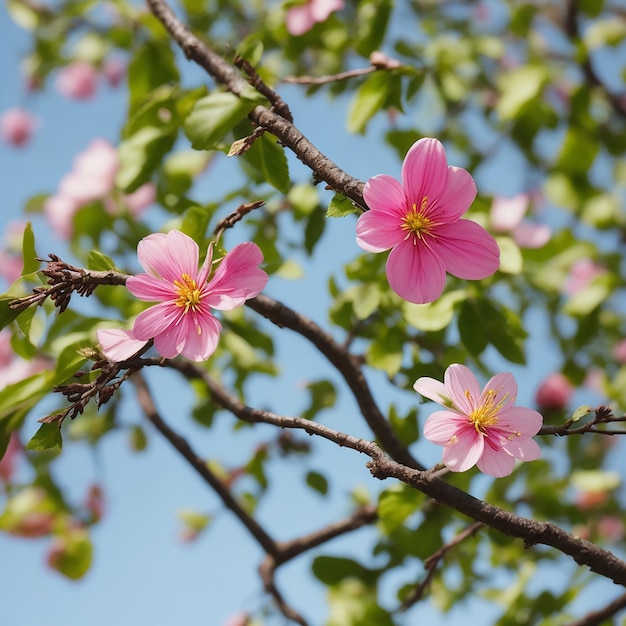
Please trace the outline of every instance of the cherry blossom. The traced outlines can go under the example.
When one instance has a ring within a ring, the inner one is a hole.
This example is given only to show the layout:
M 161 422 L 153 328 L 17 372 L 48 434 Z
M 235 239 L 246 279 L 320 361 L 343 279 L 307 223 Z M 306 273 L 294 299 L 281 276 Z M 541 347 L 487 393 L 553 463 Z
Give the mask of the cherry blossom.
M 316 23 L 320 23 L 326 21 L 331 13 L 343 9 L 344 4 L 344 0 L 308 0 L 303 4 L 299 4 L 291 7 L 287 10 L 286 19 L 286 27 L 288 32 L 294 36 L 299 36 L 309 31 Z
M 212 265 L 213 247 L 209 246 L 203 266 L 198 270 L 199 249 L 194 240 L 179 231 L 173 230 L 166 234 L 160 233 L 150 235 L 139 241 L 138 258 L 146 273 L 128 277 L 127 287 L 132 294 L 141 300 L 158 303 L 138 315 L 131 331 L 112 329 L 97 330 L 97 335 L 104 355 L 112 361 L 126 360 L 138 352 L 151 338 L 158 353 L 165 358 L 172 358 L 180 354 L 193 361 L 205 361 L 215 350 L 222 326 L 210 309 L 231 310 L 240 306 L 247 300 L 258 295 L 268 281 L 268 275 L 257 266 L 264 260 L 258 245 L 249 242 L 240 244 L 226 255 L 213 275 L 209 278 Z
M 105 60 L 102 66 L 102 73 L 106 81 L 112 87 L 118 87 L 126 74 L 126 64 L 120 57 L 112 57 Z
M 444 447 L 443 462 L 450 470 L 457 472 L 466 471 L 476 464 L 479 470 L 495 477 L 507 476 L 513 471 L 515 460 L 530 461 L 538 459 L 540 455 L 540 448 L 532 438 L 542 427 L 542 416 L 532 409 L 514 406 L 517 394 L 517 383 L 510 373 L 498 374 L 491 378 L 481 392 L 478 382 L 470 370 L 462 364 L 452 364 L 446 370 L 443 383 L 428 377 L 419 378 L 414 385 L 416 391 L 443 406 L 447 410 L 434 412 L 427 420 L 424 427 L 424 435 L 429 441 Z
M 392 290 L 407 301 L 419 304 L 435 301 L 441 294 L 445 284 L 446 272 L 463 279 L 482 279 L 494 273 L 499 267 L 499 248 L 493 237 L 481 226 L 470 220 L 460 218 L 468 210 L 476 195 L 475 182 L 466 170 L 448 165 L 443 145 L 437 139 L 423 138 L 415 143 L 407 153 L 402 166 L 402 184 L 389 175 L 376 175 L 365 184 L 363 196 L 370 209 L 359 217 L 357 224 L 357 244 L 368 252 L 382 252 L 391 249 L 386 268 L 387 277 Z
M 34 130 L 38 124 L 37 118 L 26 111 L 18 108 L 10 108 L 3 112 L 0 118 L 0 135 L 4 141 L 13 146 L 19 147 L 25 145 L 30 139 Z
M 605 273 L 606 269 L 589 258 L 586 257 L 575 260 L 570 267 L 569 273 L 563 287 L 563 291 L 570 296 L 585 290 L 593 281 L 597 277 Z
M 527 194 L 520 194 L 511 198 L 496 197 L 492 204 L 490 218 L 491 227 L 496 232 L 509 233 L 519 247 L 533 249 L 543 247 L 550 239 L 552 232 L 548 225 L 522 221 L 527 212 L 530 198 Z
M 64 96 L 71 99 L 84 100 L 90 99 L 95 95 L 97 84 L 97 71 L 91 64 L 83 61 L 75 61 L 60 69 L 56 78 L 56 89 Z
M 543 409 L 550 410 L 563 410 L 569 405 L 574 390 L 571 384 L 561 372 L 549 374 L 542 382 L 537 390 L 535 399 L 538 406 Z

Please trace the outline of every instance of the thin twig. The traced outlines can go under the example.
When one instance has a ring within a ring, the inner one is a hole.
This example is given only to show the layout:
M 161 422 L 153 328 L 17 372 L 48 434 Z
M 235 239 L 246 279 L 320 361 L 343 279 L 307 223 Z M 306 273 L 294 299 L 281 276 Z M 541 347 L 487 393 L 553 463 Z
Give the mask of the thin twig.
M 589 412 L 595 412 L 595 417 L 577 427 L 573 427 L 577 422 L 570 418 L 561 425 L 551 426 L 543 426 L 538 433 L 538 435 L 554 435 L 558 436 L 575 435 L 580 435 L 588 433 L 592 433 L 604 435 L 626 435 L 626 430 L 612 430 L 604 428 L 597 428 L 598 425 L 605 424 L 626 422 L 626 415 L 615 416 L 611 408 L 605 405 L 601 405 L 594 409 L 589 408 Z
M 344 80 L 369 74 L 381 69 L 373 65 L 366 67 L 342 72 L 332 75 L 326 75 L 317 77 L 307 76 L 289 76 L 282 79 L 282 82 L 291 84 L 314 85 L 321 85 Z
M 626 608 L 626 594 L 623 594 L 610 603 L 602 609 L 595 611 L 589 613 L 580 619 L 569 623 L 565 626 L 599 626 L 625 608 Z

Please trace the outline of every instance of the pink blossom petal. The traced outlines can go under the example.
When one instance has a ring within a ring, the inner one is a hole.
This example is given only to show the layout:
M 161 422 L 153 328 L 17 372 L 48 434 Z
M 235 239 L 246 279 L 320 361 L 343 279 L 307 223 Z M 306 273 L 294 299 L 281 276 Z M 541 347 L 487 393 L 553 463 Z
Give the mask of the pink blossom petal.
M 365 184 L 363 191 L 363 197 L 370 210 L 376 212 L 384 212 L 396 218 L 399 223 L 406 216 L 407 203 L 404 190 L 399 182 L 393 177 L 386 175 L 376 175 L 368 180 Z
M 452 402 L 449 396 L 449 394 L 444 384 L 437 380 L 429 377 L 421 377 L 413 385 L 414 389 L 423 396 L 443 406 L 449 406 Z
M 507 372 L 498 374 L 493 377 L 488 381 L 483 390 L 479 401 L 482 406 L 489 401 L 496 405 L 500 404 L 504 407 L 515 402 L 517 395 L 517 384 L 512 374 Z M 493 399 L 489 397 L 493 395 Z
M 220 310 L 230 310 L 242 305 L 246 300 L 257 296 L 267 283 L 268 275 L 257 266 L 263 262 L 263 254 L 257 245 L 251 242 L 247 242 L 238 245 L 229 252 L 221 263 L 207 286 L 207 293 L 206 302 L 213 308 Z
M 506 452 L 500 449 L 495 449 L 488 445 L 485 445 L 483 453 L 477 462 L 478 469 L 482 472 L 497 478 L 507 476 L 511 474 L 515 465 L 515 459 Z
M 217 319 L 211 315 L 207 315 L 202 318 L 202 322 L 200 327 L 201 333 L 187 328 L 185 344 L 181 352 L 184 357 L 197 362 L 206 360 L 213 354 L 216 349 L 222 327 L 221 323 Z
M 145 347 L 147 341 L 137 340 L 131 330 L 115 329 L 98 329 L 96 333 L 98 341 L 102 347 L 102 352 L 107 359 L 113 362 L 120 362 L 129 359 Z
M 393 248 L 387 261 L 386 270 L 388 281 L 393 291 L 405 300 L 418 304 L 432 302 L 440 296 L 445 285 L 445 266 L 441 258 L 428 245 L 415 245 L 413 237 L 402 242 Z
M 370 252 L 382 252 L 391 248 L 401 243 L 406 237 L 406 231 L 401 228 L 402 219 L 386 212 L 370 210 L 359 217 L 357 221 L 356 232 L 356 240 L 358 245 L 363 249 Z
M 179 355 L 183 350 L 187 340 L 185 333 L 186 327 L 182 324 L 171 324 L 163 331 L 154 337 L 154 346 L 158 353 L 165 358 L 173 358 Z
M 490 220 L 491 226 L 496 232 L 508 232 L 520 224 L 527 210 L 529 202 L 529 197 L 525 194 L 520 194 L 511 198 L 496 197 L 491 206 Z
M 147 208 L 155 202 L 156 196 L 156 188 L 153 182 L 148 182 L 141 186 L 134 192 L 124 197 L 124 203 L 133 217 L 139 218 Z
M 139 274 L 141 275 L 131 276 L 126 280 L 126 286 L 133 295 L 143 301 L 160 301 L 177 297 L 177 292 L 174 285 L 149 274 Z
M 457 434 L 457 440 L 453 443 L 449 443 L 444 447 L 443 454 L 443 463 L 451 470 L 457 472 L 462 472 L 467 470 L 474 466 L 478 461 L 483 453 L 485 446 L 484 437 L 478 434 L 475 428 L 469 426 L 462 432 Z
M 512 237 L 519 247 L 530 249 L 537 249 L 542 247 L 548 243 L 552 235 L 552 231 L 550 227 L 543 224 L 525 223 L 521 223 L 511 231 Z
M 137 339 L 146 340 L 153 338 L 161 334 L 171 327 L 176 326 L 180 318 L 184 313 L 184 308 L 177 306 L 170 301 L 164 301 L 153 306 L 140 313 L 135 320 L 133 327 L 133 333 Z
M 285 22 L 287 30 L 292 36 L 299 36 L 309 31 L 315 24 L 315 20 L 311 12 L 309 3 L 302 5 L 291 6 L 287 11 Z
M 146 272 L 160 277 L 169 282 L 180 281 L 183 273 L 195 278 L 198 271 L 199 250 L 197 245 L 192 239 L 181 232 L 172 230 L 167 235 L 160 233 L 149 235 L 140 241 L 137 248 L 139 261 Z
M 316 22 L 323 22 L 327 20 L 331 13 L 343 9 L 344 4 L 343 0 L 309 0 L 310 6 L 311 14 Z
M 430 415 L 427 419 L 424 425 L 424 436 L 433 443 L 443 446 L 447 445 L 468 422 L 467 417 L 451 411 L 437 411 Z
M 518 407 L 508 406 L 500 411 L 499 416 L 499 425 L 510 431 L 516 431 L 526 435 L 532 436 L 536 435 L 543 425 L 543 416 L 535 410 L 524 407 Z
M 524 435 L 520 435 L 506 441 L 503 445 L 504 450 L 512 456 L 522 461 L 534 461 L 541 457 L 541 449 L 537 443 L 531 437 Z
M 437 238 L 436 242 L 437 250 L 444 262 L 446 270 L 451 274 L 460 278 L 472 280 L 483 279 L 493 274 L 499 267 L 500 263 L 499 258 L 500 250 L 494 238 L 478 224 L 470 220 L 463 219 L 453 223 L 438 226 L 436 232 Z
M 437 222 L 449 223 L 458 220 L 470 207 L 476 196 L 476 185 L 472 177 L 465 169 L 454 167 L 448 167 L 448 175 L 446 184 L 443 190 L 437 198 L 429 198 L 429 203 L 427 213 L 428 217 Z
M 476 378 L 469 368 L 461 364 L 452 364 L 446 370 L 444 374 L 444 385 L 450 397 L 457 408 L 466 415 L 470 415 L 478 405 L 481 393 L 479 384 Z
M 402 167 L 402 184 L 406 196 L 411 203 L 415 203 L 419 207 L 424 197 L 432 201 L 439 197 L 443 190 L 448 177 L 448 169 L 445 151 L 442 144 L 436 139 L 430 138 L 423 138 L 413 144 L 405 157 Z

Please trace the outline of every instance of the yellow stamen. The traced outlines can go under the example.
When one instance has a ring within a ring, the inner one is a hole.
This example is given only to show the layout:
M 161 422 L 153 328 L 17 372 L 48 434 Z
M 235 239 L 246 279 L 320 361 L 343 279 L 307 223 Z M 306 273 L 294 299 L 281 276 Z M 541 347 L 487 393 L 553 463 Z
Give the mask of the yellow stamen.
M 415 202 L 404 218 L 401 227 L 417 238 L 423 239 L 425 234 L 428 234 L 433 224 L 432 220 L 425 215 L 425 212 L 428 206 L 428 197 L 424 196 L 422 199 L 419 210 Z
M 198 287 L 196 281 L 187 274 L 183 274 L 181 277 L 181 281 L 175 280 L 173 284 L 177 287 L 178 293 L 178 297 L 175 302 L 177 306 L 185 308 L 185 313 L 187 313 L 190 309 L 194 311 L 197 309 L 201 301 L 201 291 Z
M 487 391 L 485 399 L 482 405 L 473 410 L 468 417 L 474 426 L 477 432 L 487 436 L 487 429 L 498 424 L 499 420 L 498 414 L 508 398 L 508 394 L 505 394 L 503 398 L 496 405 L 495 401 L 498 393 L 496 390 L 491 389 Z M 467 399 L 471 399 L 471 395 L 468 389 L 465 392 Z

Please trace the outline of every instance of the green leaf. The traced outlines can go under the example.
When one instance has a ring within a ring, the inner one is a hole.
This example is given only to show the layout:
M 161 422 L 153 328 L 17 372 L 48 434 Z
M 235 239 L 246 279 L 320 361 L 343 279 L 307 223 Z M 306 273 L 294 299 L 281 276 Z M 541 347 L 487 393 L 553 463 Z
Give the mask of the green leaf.
M 525 65 L 502 74 L 500 81 L 500 86 L 501 95 L 496 105 L 496 110 L 500 117 L 504 121 L 512 120 L 517 117 L 524 108 L 532 104 L 534 100 L 540 97 L 543 87 L 548 81 L 547 69 L 543 66 Z
M 88 255 L 87 260 L 87 265 L 88 269 L 96 271 L 109 271 L 111 270 L 116 271 L 117 269 L 113 260 L 108 256 L 96 250 L 92 250 Z
M 405 417 L 401 417 L 394 406 L 391 406 L 388 418 L 391 426 L 399 438 L 405 445 L 409 445 L 415 442 L 419 437 L 419 429 L 417 417 L 418 412 L 416 408 L 411 409 Z
M 61 450 L 62 446 L 62 440 L 59 423 L 43 423 L 35 434 L 25 446 L 26 450 L 42 451 L 54 448 Z
M 18 382 L 8 385 L 0 391 L 0 420 L 6 419 L 14 414 L 17 410 L 26 410 L 30 409 L 45 395 L 51 390 L 50 377 L 49 372 L 42 372 Z
M 462 302 L 459 312 L 458 323 L 459 332 L 462 342 L 470 353 L 475 356 L 480 355 L 487 345 L 487 339 L 478 308 L 477 303 L 473 300 L 466 300 Z
M 467 298 L 467 290 L 456 290 L 446 293 L 437 300 L 428 304 L 415 304 L 405 301 L 402 304 L 402 312 L 405 319 L 411 326 L 423 331 L 438 331 L 447 327 L 452 320 L 456 304 L 463 301 Z
M 233 129 L 238 123 L 242 121 L 254 107 L 255 103 L 244 100 L 229 92 L 214 92 L 196 101 L 189 115 L 184 122 L 184 132 L 191 142 L 194 149 L 201 150 L 208 150 L 217 147 L 227 133 Z
M 378 577 L 378 573 L 367 569 L 353 559 L 330 556 L 319 556 L 314 559 L 312 567 L 313 574 L 323 583 L 329 586 L 333 586 L 339 583 L 346 578 L 355 578 L 367 583 L 374 583 Z
M 326 478 L 321 474 L 317 472 L 313 471 L 309 471 L 306 476 L 306 484 L 313 489 L 322 495 L 326 495 L 328 491 L 328 482 Z
M 22 276 L 36 272 L 39 268 L 39 261 L 36 260 L 38 256 L 35 249 L 35 241 L 31 223 L 29 222 L 25 227 L 23 235 L 22 252 L 24 264 L 22 272 Z
M 348 119 L 347 123 L 348 131 L 352 133 L 364 133 L 370 119 L 379 111 L 384 107 L 390 92 L 391 86 L 392 76 L 389 72 L 383 71 L 376 71 L 364 81 L 351 101 L 348 112 Z
M 424 502 L 425 498 L 421 493 L 404 485 L 396 485 L 385 490 L 380 494 L 378 502 L 378 523 L 383 532 L 388 535 L 394 532 L 402 526 L 408 517 L 420 509 Z
M 302 418 L 311 420 L 315 418 L 322 409 L 333 407 L 336 401 L 337 395 L 334 385 L 330 381 L 324 380 L 308 383 L 307 388 L 310 394 L 310 403 L 308 408 L 300 414 Z
M 206 208 L 198 206 L 193 206 L 185 211 L 180 229 L 181 231 L 189 236 L 197 242 L 201 242 L 205 239 L 207 228 L 213 212 Z
M 523 259 L 519 248 L 515 242 L 509 237 L 502 236 L 495 238 L 500 249 L 500 264 L 499 271 L 510 274 L 520 274 L 523 268 Z
M 168 129 L 163 129 L 152 126 L 144 126 L 135 133 L 131 135 L 120 143 L 118 148 L 119 162 L 119 168 L 116 178 L 116 185 L 124 191 L 128 193 L 132 192 L 148 181 L 166 153 L 171 149 L 177 136 Z
M 393 4 L 392 0 L 362 0 L 358 5 L 358 11 L 355 23 L 357 26 L 357 31 L 355 48 L 358 53 L 366 58 L 374 51 L 379 49 L 384 39 Z
M 244 155 L 247 161 L 253 163 L 256 168 L 260 171 L 263 181 L 268 183 L 282 193 L 288 193 L 291 184 L 288 164 L 284 147 L 279 143 L 277 139 L 268 133 L 264 133 L 260 138 L 257 138 L 253 145 Z
M 570 126 L 567 131 L 563 140 L 559 154 L 555 165 L 555 169 L 560 170 L 569 175 L 574 174 L 578 174 L 585 175 L 591 167 L 600 149 L 600 146 L 595 138 L 591 136 L 585 131 L 576 127 Z
M 587 405 L 584 405 L 577 408 L 573 413 L 570 419 L 574 422 L 578 421 L 584 416 L 588 414 L 593 412 L 593 409 Z
M 71 531 L 59 538 L 51 551 L 47 562 L 55 569 L 71 580 L 77 580 L 83 577 L 91 565 L 93 549 L 87 531 L 82 528 L 72 528 Z
M 616 490 L 622 483 L 622 479 L 620 474 L 616 471 L 594 470 L 576 470 L 571 473 L 570 478 L 572 486 L 577 489 L 584 492 L 602 492 Z
M 335 194 L 329 204 L 326 213 L 326 217 L 344 217 L 351 214 L 360 212 L 359 211 L 358 207 L 348 198 L 340 194 Z

